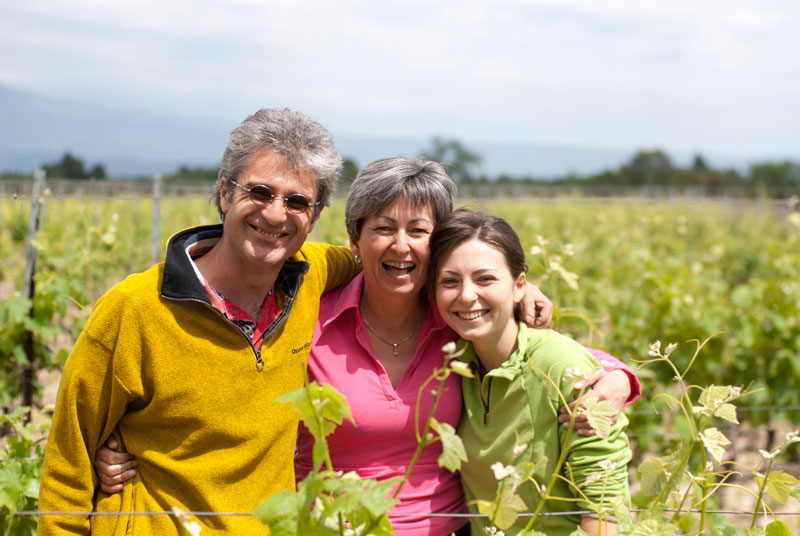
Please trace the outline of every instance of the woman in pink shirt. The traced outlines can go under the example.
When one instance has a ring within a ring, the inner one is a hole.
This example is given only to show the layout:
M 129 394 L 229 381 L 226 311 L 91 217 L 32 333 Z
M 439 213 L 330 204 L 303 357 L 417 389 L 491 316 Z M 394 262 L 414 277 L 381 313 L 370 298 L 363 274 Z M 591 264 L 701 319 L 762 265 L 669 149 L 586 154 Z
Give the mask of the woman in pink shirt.
M 361 476 L 381 481 L 403 476 L 417 446 L 414 415 L 418 391 L 430 374 L 443 363 L 442 345 L 459 338 L 444 322 L 424 289 L 428 279 L 429 237 L 437 221 L 452 211 L 456 187 L 441 164 L 399 157 L 378 160 L 366 166 L 352 183 L 346 204 L 345 220 L 351 248 L 364 271 L 349 284 L 323 296 L 308 365 L 309 379 L 331 384 L 346 396 L 356 425 L 345 420 L 328 439 L 334 470 L 355 471 Z M 399 502 L 390 514 L 396 535 L 445 535 L 461 531 L 469 533 L 464 517 L 429 517 L 429 513 L 458 514 L 467 512 L 459 476 L 439 466 L 440 442 L 424 449 L 399 495 Z M 452 375 L 447 381 L 434 417 L 456 428 L 462 411 L 460 377 Z M 301 426 L 296 453 L 296 476 L 299 481 L 312 469 L 313 437 Z M 429 415 L 433 396 L 429 391 L 422 394 L 420 413 L 423 419 Z M 628 397 L 628 377 L 623 378 L 623 389 Z M 536 309 L 529 296 L 528 311 Z
M 346 225 L 352 251 L 364 270 L 351 283 L 323 296 L 308 365 L 309 379 L 331 384 L 346 396 L 356 425 L 346 421 L 327 439 L 334 470 L 355 471 L 363 477 L 381 481 L 403 476 L 417 446 L 414 417 L 417 394 L 422 384 L 443 361 L 442 345 L 459 338 L 442 320 L 424 288 L 428 277 L 429 237 L 437 221 L 452 211 L 456 186 L 439 163 L 399 157 L 380 159 L 366 166 L 352 183 L 346 204 Z M 461 514 L 467 511 L 459 476 L 437 465 L 442 447 L 437 443 L 423 450 L 408 480 L 398 494 L 399 502 L 390 514 L 396 535 L 428 535 L 469 534 L 466 518 L 432 516 L 426 514 Z M 434 417 L 456 428 L 462 405 L 459 377 L 453 375 L 447 382 Z M 301 426 L 298 437 L 295 465 L 298 481 L 312 470 L 313 437 Z M 607 393 L 623 402 L 631 391 L 627 374 L 618 373 L 605 376 L 597 394 Z M 124 479 L 104 464 L 97 464 L 107 476 L 102 483 L 105 491 L 114 491 L 113 484 Z M 533 286 L 526 299 L 526 310 L 534 311 L 540 295 Z M 430 414 L 432 394 L 423 392 L 420 415 Z M 544 327 L 549 323 L 549 317 L 538 322 Z M 633 375 L 634 394 L 639 388 Z M 97 458 L 107 455 L 109 451 L 100 451 Z

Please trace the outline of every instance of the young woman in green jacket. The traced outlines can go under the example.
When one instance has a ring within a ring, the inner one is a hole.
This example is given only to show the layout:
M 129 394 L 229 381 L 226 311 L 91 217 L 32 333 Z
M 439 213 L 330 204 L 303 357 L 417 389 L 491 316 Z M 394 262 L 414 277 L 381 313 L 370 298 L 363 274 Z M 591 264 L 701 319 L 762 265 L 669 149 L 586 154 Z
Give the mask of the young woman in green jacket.
M 478 501 L 494 502 L 500 484 L 506 491 L 513 485 L 512 467 L 525 462 L 536 464 L 531 479 L 515 489 L 527 512 L 535 512 L 564 452 L 569 469 L 560 467 L 561 478 L 556 479 L 540 512 L 553 514 L 578 510 L 593 511 L 585 515 L 540 515 L 532 528 L 549 535 L 568 535 L 578 527 L 591 534 L 616 535 L 616 525 L 608 520 L 613 497 L 621 496 L 628 502 L 627 463 L 631 456 L 624 430 L 628 420 L 622 414 L 605 437 L 580 435 L 559 425 L 559 407 L 576 395 L 571 385 L 564 381 L 569 375 L 586 374 L 601 366 L 587 350 L 573 340 L 554 331 L 529 329 L 520 319 L 522 297 L 526 281 L 525 255 L 516 232 L 502 219 L 461 208 L 438 222 L 430 240 L 431 253 L 430 270 L 438 308 L 442 317 L 467 344 L 461 359 L 468 363 L 475 377 L 462 379 L 464 406 L 458 432 L 464 443 L 468 459 L 461 469 L 462 482 L 471 509 L 477 513 Z M 472 535 L 492 533 L 489 518 L 472 519 Z M 531 519 L 523 516 L 503 532 L 508 535 L 520 532 Z

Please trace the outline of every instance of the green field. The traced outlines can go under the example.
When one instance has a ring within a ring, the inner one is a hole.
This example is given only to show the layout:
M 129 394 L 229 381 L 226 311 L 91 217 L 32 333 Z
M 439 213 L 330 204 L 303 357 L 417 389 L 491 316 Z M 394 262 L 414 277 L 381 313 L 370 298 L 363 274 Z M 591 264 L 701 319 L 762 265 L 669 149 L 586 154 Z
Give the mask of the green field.
M 632 363 L 648 359 L 648 347 L 655 341 L 679 343 L 671 359 L 682 372 L 693 358 L 696 342 L 714 336 L 693 362 L 686 381 L 692 385 L 742 386 L 754 390 L 739 405 L 773 407 L 739 413 L 739 420 L 753 426 L 800 421 L 800 213 L 795 202 L 771 202 L 582 200 L 568 198 L 524 201 L 461 201 L 457 203 L 505 217 L 518 232 L 528 253 L 529 279 L 539 284 L 556 305 L 553 327 Z M 128 274 L 150 266 L 152 201 L 148 199 L 47 199 L 35 245 L 39 248 L 34 304 L 39 368 L 60 368 L 68 347 L 100 294 Z M 18 295 L 22 285 L 30 200 L 3 199 L 0 232 L 0 298 L 4 299 L 0 315 L 9 328 L 0 327 L 2 403 L 12 407 L 19 392 L 19 329 L 12 326 L 27 310 Z M 653 415 L 648 398 L 674 388 L 675 370 L 659 362 L 638 370 L 646 392 L 631 418 L 631 431 L 635 433 L 639 456 L 648 451 L 669 449 L 674 436 L 687 432 L 679 422 L 665 431 L 663 415 Z M 204 199 L 163 199 L 161 204 L 161 250 L 171 234 L 190 225 L 216 222 L 216 210 Z M 342 200 L 325 210 L 311 237 L 345 246 Z M 654 408 L 667 409 L 663 403 L 656 402 Z
M 656 340 L 681 343 L 718 334 L 694 369 L 696 383 L 750 383 L 767 388 L 750 399 L 751 404 L 800 405 L 800 277 L 800 214 L 787 204 L 760 202 L 644 202 L 560 199 L 544 201 L 461 201 L 457 202 L 507 218 L 519 234 L 528 253 L 529 275 L 557 305 L 554 327 L 630 361 L 645 356 L 649 344 Z M 36 278 L 40 293 L 55 285 L 71 295 L 71 303 L 83 308 L 71 315 L 79 320 L 103 291 L 129 273 L 148 268 L 151 256 L 151 200 L 67 199 L 47 198 L 36 242 L 40 252 Z M 0 232 L 0 261 L 5 294 L 21 289 L 29 201 L 4 199 Z M 171 234 L 190 225 L 216 222 L 215 210 L 205 199 L 162 199 L 161 236 L 164 244 Z M 343 201 L 325 209 L 312 235 L 313 239 L 344 245 L 347 239 L 343 224 Z M 645 371 L 648 381 L 667 382 L 671 374 Z

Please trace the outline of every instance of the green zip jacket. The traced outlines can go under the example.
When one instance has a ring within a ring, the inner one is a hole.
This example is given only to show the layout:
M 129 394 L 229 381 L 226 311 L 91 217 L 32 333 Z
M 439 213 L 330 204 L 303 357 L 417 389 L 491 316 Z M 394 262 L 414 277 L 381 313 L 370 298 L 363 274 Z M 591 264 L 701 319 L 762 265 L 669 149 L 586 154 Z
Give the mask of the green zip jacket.
M 577 367 L 584 372 L 594 370 L 599 364 L 588 351 L 572 339 L 550 330 L 534 330 L 521 323 L 517 348 L 505 363 L 480 378 L 480 364 L 471 343 L 462 357 L 476 373 L 476 378 L 462 378 L 462 390 L 465 408 L 457 431 L 463 441 L 469 461 L 462 466 L 462 481 L 468 501 L 481 500 L 494 501 L 497 493 L 498 481 L 491 466 L 497 462 L 507 465 L 546 460 L 533 475 L 539 485 L 548 485 L 562 451 L 569 451 L 566 460 L 570 465 L 574 482 L 589 499 L 609 512 L 611 499 L 620 495 L 629 500 L 627 464 L 632 454 L 624 430 L 627 425 L 626 416 L 620 415 L 608 438 L 578 436 L 574 432 L 567 442 L 567 431 L 557 421 L 559 408 L 564 405 L 554 385 L 532 367 L 537 367 L 550 377 L 568 402 L 575 398 L 574 389 L 561 381 L 568 367 Z M 541 516 L 533 528 L 549 535 L 569 535 L 580 523 L 580 516 Z M 518 493 L 525 504 L 527 512 L 534 512 L 539 502 L 540 496 L 533 484 L 529 482 L 520 486 Z M 550 500 L 543 507 L 543 512 L 558 512 L 588 509 L 588 503 Z M 578 496 L 576 489 L 560 479 L 550 494 L 571 499 Z M 483 527 L 490 526 L 487 518 L 472 519 L 472 534 L 484 536 Z M 513 527 L 505 531 L 507 535 L 519 533 L 531 518 L 521 517 Z M 616 469 L 606 472 L 598 464 L 604 460 L 618 461 Z M 512 453 L 518 437 L 526 447 L 516 458 Z M 594 473 L 607 473 L 606 477 L 594 482 L 588 477 Z M 471 510 L 477 514 L 477 506 L 470 504 Z
M 187 258 L 186 247 L 199 240 L 219 239 L 222 225 L 197 227 L 177 234 L 170 240 L 165 263 L 125 279 L 100 298 L 65 365 L 46 451 L 40 495 L 40 511 L 123 512 L 121 516 L 42 515 L 39 519 L 39 534 L 166 535 L 181 533 L 172 516 L 127 515 L 131 512 L 170 511 L 174 505 L 186 511 L 251 513 L 258 504 L 279 490 L 294 487 L 293 456 L 299 418 L 291 405 L 274 402 L 277 397 L 303 386 L 302 364 L 308 357 L 321 294 L 350 280 L 357 271 L 348 249 L 313 243 L 305 244 L 295 257 L 286 261 L 276 282 L 283 310 L 266 333 L 261 348 L 254 348 L 248 338 L 211 305 Z M 113 432 L 124 448 L 138 459 L 137 476 L 119 493 L 108 495 L 98 490 L 92 464 L 96 451 Z M 267 528 L 249 516 L 199 517 L 204 534 L 266 534 Z

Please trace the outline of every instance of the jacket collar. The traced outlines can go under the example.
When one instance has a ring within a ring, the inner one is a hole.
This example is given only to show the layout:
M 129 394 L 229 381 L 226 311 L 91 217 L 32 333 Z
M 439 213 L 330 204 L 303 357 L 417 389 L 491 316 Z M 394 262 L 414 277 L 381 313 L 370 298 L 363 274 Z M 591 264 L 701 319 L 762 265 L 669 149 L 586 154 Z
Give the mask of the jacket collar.
M 160 294 L 167 299 L 200 301 L 210 305 L 210 301 L 203 286 L 198 279 L 189 257 L 188 249 L 195 247 L 206 247 L 210 249 L 222 236 L 223 224 L 215 224 L 190 228 L 179 232 L 172 236 L 168 243 Z M 309 263 L 298 260 L 290 259 L 285 261 L 277 277 L 275 285 L 283 289 L 287 296 L 292 296 L 298 287 L 295 282 L 309 271 Z
M 536 329 L 530 327 L 523 322 L 519 322 L 519 332 L 517 338 L 517 347 L 507 360 L 498 367 L 488 372 L 487 375 L 512 379 L 521 371 L 521 367 L 526 364 L 529 356 L 529 351 L 539 337 L 540 336 Z M 473 372 L 477 376 L 482 366 L 480 360 L 475 351 L 474 347 L 471 343 L 467 343 L 464 353 L 457 358 L 469 364 L 470 368 Z M 464 341 L 460 341 L 458 344 L 460 348 Z

